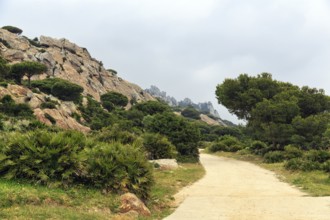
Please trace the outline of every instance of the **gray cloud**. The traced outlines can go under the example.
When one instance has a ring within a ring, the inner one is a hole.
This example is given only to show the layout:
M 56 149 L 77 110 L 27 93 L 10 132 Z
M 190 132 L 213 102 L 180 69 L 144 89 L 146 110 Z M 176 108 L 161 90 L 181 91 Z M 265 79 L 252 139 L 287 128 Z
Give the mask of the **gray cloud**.
M 3 25 L 11 24 L 22 28 L 27 36 L 34 37 L 42 34 L 59 38 L 64 37 L 82 46 L 87 47 L 93 56 L 102 61 L 107 67 L 116 69 L 122 77 L 145 88 L 155 84 L 170 94 L 179 98 L 189 97 L 195 101 L 206 101 L 210 100 L 216 104 L 214 92 L 217 84 L 222 82 L 225 78 L 234 77 L 241 73 L 257 74 L 261 72 L 271 72 L 276 79 L 300 85 L 309 85 L 330 91 L 328 70 L 330 66 L 330 46 L 328 42 L 330 35 L 330 6 L 326 0 L 292 0 L 288 1 L 282 0 L 273 1 L 265 0 L 157 0 L 47 0 L 1 0 L 0 5 L 0 20 Z M 218 105 L 223 119 L 237 120 Z

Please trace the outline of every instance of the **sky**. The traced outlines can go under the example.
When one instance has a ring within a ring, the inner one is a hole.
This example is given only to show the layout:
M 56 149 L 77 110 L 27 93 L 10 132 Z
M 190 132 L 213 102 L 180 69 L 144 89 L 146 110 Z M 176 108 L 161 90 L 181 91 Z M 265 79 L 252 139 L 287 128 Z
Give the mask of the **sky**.
M 228 78 L 235 78 L 242 73 L 254 75 L 264 72 L 271 73 L 275 79 L 299 85 L 326 89 L 326 94 L 330 95 L 330 1 L 323 0 L 176 0 L 0 0 L 0 26 L 11 25 L 21 28 L 24 35 L 33 38 L 42 35 L 58 38 L 65 38 L 87 49 L 93 57 L 103 62 L 106 68 L 116 69 L 119 76 L 144 88 L 154 85 L 180 100 L 187 96 L 195 102 L 211 101 L 222 118 L 238 123 L 240 122 L 217 102 L 215 95 L 216 86 Z

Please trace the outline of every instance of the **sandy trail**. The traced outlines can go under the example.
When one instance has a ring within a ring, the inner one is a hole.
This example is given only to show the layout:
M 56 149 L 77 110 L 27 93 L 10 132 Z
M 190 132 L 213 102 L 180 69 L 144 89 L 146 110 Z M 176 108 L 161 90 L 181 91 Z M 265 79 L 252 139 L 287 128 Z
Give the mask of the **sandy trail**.
M 185 198 L 183 202 L 174 213 L 165 219 L 170 220 L 262 220 L 330 220 L 330 197 L 310 197 L 291 186 L 278 180 L 274 173 L 247 162 L 204 154 L 201 154 L 201 162 L 206 170 L 206 176 L 191 186 L 186 188 L 176 195 L 176 199 Z

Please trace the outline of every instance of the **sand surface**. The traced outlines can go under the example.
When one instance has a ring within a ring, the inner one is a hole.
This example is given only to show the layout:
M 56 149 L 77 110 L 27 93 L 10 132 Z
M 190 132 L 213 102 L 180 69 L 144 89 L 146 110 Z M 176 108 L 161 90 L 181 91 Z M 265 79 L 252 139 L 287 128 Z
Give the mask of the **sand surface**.
M 269 171 L 250 163 L 227 158 L 213 156 L 206 154 L 201 154 L 201 162 L 205 168 L 206 174 L 203 178 L 191 186 L 184 189 L 175 196 L 178 201 L 183 201 L 174 213 L 166 218 L 166 220 L 269 220 L 330 220 L 330 197 L 310 197 L 286 183 L 279 181 L 273 172 Z

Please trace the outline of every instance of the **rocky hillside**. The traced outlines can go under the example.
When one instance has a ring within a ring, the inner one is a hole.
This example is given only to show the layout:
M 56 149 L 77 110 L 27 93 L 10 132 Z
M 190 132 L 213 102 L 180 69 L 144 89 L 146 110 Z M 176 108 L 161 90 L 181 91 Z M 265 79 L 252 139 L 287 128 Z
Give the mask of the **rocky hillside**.
M 42 75 L 33 77 L 34 79 L 38 78 L 55 77 L 61 78 L 77 84 L 84 88 L 84 95 L 92 95 L 96 100 L 100 100 L 100 95 L 110 91 L 115 91 L 123 94 L 130 99 L 134 99 L 138 101 L 144 101 L 154 99 L 151 95 L 147 94 L 138 86 L 120 78 L 117 76 L 115 71 L 107 70 L 104 68 L 102 62 L 92 58 L 87 49 L 79 46 L 66 39 L 55 39 L 50 37 L 42 36 L 37 40 L 31 40 L 21 36 L 11 33 L 4 29 L 0 29 L 0 45 L 1 55 L 7 60 L 12 63 L 24 61 L 38 61 L 48 66 L 48 72 Z
M 48 78 L 49 77 L 55 77 L 64 79 L 84 87 L 83 96 L 93 96 L 95 100 L 99 101 L 101 95 L 107 92 L 112 91 L 118 92 L 126 96 L 129 100 L 140 101 L 154 100 L 154 97 L 144 91 L 138 86 L 118 77 L 116 72 L 112 70 L 106 70 L 101 61 L 96 60 L 91 56 L 86 48 L 80 47 L 66 39 L 55 39 L 50 37 L 42 36 L 38 39 L 31 40 L 26 37 L 15 34 L 0 28 L 0 55 L 12 64 L 24 61 L 37 61 L 43 63 L 48 67 L 48 71 L 41 75 L 33 76 L 32 80 Z M 39 120 L 51 125 L 51 122 L 45 117 L 46 113 L 55 119 L 58 126 L 65 128 L 70 128 L 85 131 L 90 130 L 76 121 L 71 115 L 80 113 L 72 102 L 65 102 L 43 93 L 34 93 L 29 89 L 22 86 L 14 85 L 8 85 L 7 88 L 0 86 L 0 98 L 7 94 L 11 95 L 15 101 L 28 103 L 33 109 L 36 116 Z M 55 109 L 41 109 L 40 106 L 46 100 L 53 99 L 58 103 Z
M 151 86 L 149 89 L 145 89 L 146 92 L 151 94 L 152 95 L 157 98 L 159 98 L 164 101 L 168 104 L 173 107 L 177 107 L 184 108 L 190 106 L 194 107 L 197 110 L 202 113 L 202 120 L 208 123 L 208 124 L 219 125 L 227 126 L 228 125 L 226 121 L 222 120 L 219 114 L 215 108 L 214 108 L 212 103 L 211 102 L 195 103 L 190 99 L 189 98 L 185 98 L 185 99 L 181 101 L 177 101 L 174 97 L 170 96 L 165 92 L 160 90 L 159 88 L 155 86 Z

